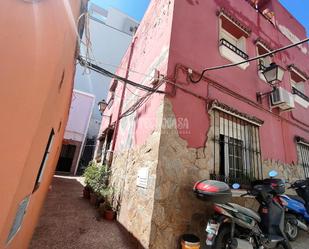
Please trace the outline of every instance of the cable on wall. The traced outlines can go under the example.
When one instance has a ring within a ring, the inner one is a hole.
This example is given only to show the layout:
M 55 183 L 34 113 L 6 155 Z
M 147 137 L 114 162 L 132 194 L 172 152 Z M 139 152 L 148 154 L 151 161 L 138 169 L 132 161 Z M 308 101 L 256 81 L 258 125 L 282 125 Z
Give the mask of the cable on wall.
M 240 62 L 223 65 L 219 66 L 211 67 L 204 69 L 201 73 L 198 79 L 193 79 L 193 71 L 192 69 L 188 69 L 189 77 L 190 81 L 195 84 L 200 82 L 204 76 L 204 75 L 207 71 L 211 71 L 221 69 L 237 66 L 243 64 L 260 59 L 277 53 L 288 49 L 302 44 L 309 41 L 309 37 L 305 39 L 300 41 L 296 43 L 291 44 L 275 50 L 269 52 L 262 55 L 250 58 L 246 60 L 244 60 Z
M 137 83 L 133 81 L 126 79 L 109 71 L 94 64 L 90 62 L 85 60 L 82 56 L 78 56 L 78 58 L 77 58 L 81 66 L 86 67 L 92 70 L 111 78 L 113 78 L 126 83 L 144 91 L 160 93 L 161 94 L 165 94 L 166 92 L 159 90 L 157 90 L 151 87 Z

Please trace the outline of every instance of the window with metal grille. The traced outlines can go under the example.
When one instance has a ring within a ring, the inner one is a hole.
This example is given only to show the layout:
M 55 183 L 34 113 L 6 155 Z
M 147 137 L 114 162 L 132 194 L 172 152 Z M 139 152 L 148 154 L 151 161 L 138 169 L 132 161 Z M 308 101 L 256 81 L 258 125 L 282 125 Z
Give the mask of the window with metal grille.
M 304 172 L 305 178 L 308 178 L 309 176 L 309 144 L 303 143 L 304 142 L 299 142 L 297 143 L 297 147 L 299 158 L 299 164 L 301 164 L 303 168 Z
M 217 110 L 213 110 L 213 123 L 212 127 L 213 135 L 213 150 L 214 154 L 213 169 L 211 175 L 212 179 L 223 181 L 232 184 L 237 182 L 241 184 L 243 188 L 249 187 L 251 182 L 254 180 L 262 178 L 262 170 L 261 155 L 259 135 L 259 126 L 249 121 L 222 111 Z

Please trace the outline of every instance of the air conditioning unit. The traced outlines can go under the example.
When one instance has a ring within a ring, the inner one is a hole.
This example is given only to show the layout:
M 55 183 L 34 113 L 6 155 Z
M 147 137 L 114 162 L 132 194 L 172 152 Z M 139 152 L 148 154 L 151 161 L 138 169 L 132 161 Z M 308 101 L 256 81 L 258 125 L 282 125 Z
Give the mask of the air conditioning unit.
M 271 101 L 272 107 L 278 107 L 283 110 L 289 110 L 294 108 L 295 106 L 293 94 L 281 87 L 277 87 L 271 94 Z

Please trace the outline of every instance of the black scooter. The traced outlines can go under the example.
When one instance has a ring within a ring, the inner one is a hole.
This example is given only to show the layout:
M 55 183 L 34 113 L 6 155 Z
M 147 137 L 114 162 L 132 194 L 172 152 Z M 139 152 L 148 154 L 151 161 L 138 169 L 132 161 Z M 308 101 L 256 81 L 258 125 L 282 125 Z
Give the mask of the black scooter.
M 194 191 L 199 199 L 215 201 L 214 208 L 215 213 L 208 222 L 206 230 L 207 234 L 206 244 L 214 249 L 269 249 L 276 248 L 291 249 L 291 246 L 284 232 L 284 209 L 281 205 L 278 195 L 284 193 L 285 188 L 283 180 L 271 178 L 253 183 L 252 189 L 242 196 L 249 195 L 253 196 L 258 201 L 260 205 L 258 213 L 250 209 L 246 208 L 234 203 L 230 203 L 225 200 L 231 198 L 231 191 L 228 185 L 222 182 L 207 180 L 197 182 L 194 187 Z M 219 199 L 222 204 L 217 203 L 217 200 Z

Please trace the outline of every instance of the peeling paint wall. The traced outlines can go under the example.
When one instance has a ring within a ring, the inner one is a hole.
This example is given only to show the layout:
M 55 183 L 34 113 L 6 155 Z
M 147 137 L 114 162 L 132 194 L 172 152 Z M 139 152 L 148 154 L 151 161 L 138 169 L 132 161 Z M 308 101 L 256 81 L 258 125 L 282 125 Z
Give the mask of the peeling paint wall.
M 197 84 L 190 84 L 185 73 L 176 73 L 175 67 L 179 63 L 199 72 L 204 68 L 231 63 L 219 54 L 219 18 L 217 14 L 222 8 L 226 9 L 231 15 L 252 31 L 246 41 L 246 52 L 251 58 L 257 55 L 255 43 L 257 39 L 262 39 L 273 49 L 282 47 L 291 44 L 291 40 L 303 39 L 306 35 L 304 28 L 293 18 L 285 19 L 287 12 L 277 0 L 270 1 L 275 12 L 276 21 L 275 25 L 270 22 L 245 1 L 240 2 L 231 0 L 189 1 L 177 1 L 175 5 L 172 32 L 168 73 L 170 79 L 176 79 L 176 83 L 190 91 L 210 99 L 216 99 L 244 113 L 254 115 L 264 121 L 260 134 L 263 159 L 270 158 L 288 163 L 297 162 L 296 144 L 293 137 L 297 135 L 309 139 L 309 119 L 308 110 L 302 107 L 296 103 L 296 108 L 290 112 L 281 113 L 276 109 L 270 109 L 269 99 L 264 97 L 261 104 L 257 103 L 256 92 L 267 93 L 272 88 L 258 77 L 258 62 L 253 60 L 245 71 L 237 67 L 229 68 L 207 72 L 206 76 L 210 81 L 202 81 Z M 207 103 L 181 90 L 177 90 L 176 95 L 170 98 L 176 118 L 188 118 L 191 134 L 180 134 L 180 136 L 188 142 L 188 147 L 197 148 L 202 147 L 205 143 L 206 133 L 210 125 L 207 111 Z M 301 48 L 295 47 L 274 56 L 274 61 L 286 69 L 288 65 L 294 64 L 299 66 L 305 73 L 309 73 L 309 56 L 303 53 L 309 48 L 305 43 Z M 291 92 L 290 75 L 286 70 L 285 75 L 280 85 Z M 309 97 L 309 84 L 305 85 L 305 92 Z
M 290 43 L 286 36 L 271 23 L 253 9 L 246 1 L 222 0 L 210 0 L 204 1 L 186 0 L 173 2 L 161 0 L 152 2 L 136 35 L 136 46 L 133 52 L 131 70 L 150 73 L 156 67 L 172 81 L 193 94 L 177 89 L 167 82 L 165 89 L 173 94 L 165 96 L 155 94 L 134 114 L 122 120 L 112 167 L 113 172 L 112 183 L 116 190 L 116 197 L 119 208 L 119 221 L 140 240 L 145 248 L 176 248 L 180 234 L 187 232 L 195 232 L 202 237 L 207 214 L 211 213 L 211 207 L 204 202 L 198 201 L 192 193 L 192 187 L 197 180 L 208 178 L 214 164 L 212 117 L 208 111 L 209 100 L 216 99 L 238 111 L 259 118 L 265 122 L 260 129 L 260 140 L 264 169 L 262 174 L 267 175 L 269 169 L 277 169 L 283 177 L 291 176 L 295 179 L 302 176 L 301 166 L 297 164 L 297 151 L 294 139 L 295 134 L 309 140 L 309 119 L 308 112 L 298 107 L 291 113 L 281 113 L 277 110 L 270 110 L 268 98 L 264 98 L 261 104 L 256 101 L 256 92 L 269 92 L 272 88 L 259 78 L 257 70 L 258 66 L 257 62 L 251 62 L 246 71 L 237 67 L 205 73 L 208 79 L 197 84 L 189 84 L 185 70 L 176 71 L 176 65 L 182 64 L 197 71 L 208 67 L 230 63 L 220 55 L 218 47 L 219 37 L 219 23 L 217 13 L 222 7 L 229 10 L 233 16 L 253 31 L 247 39 L 247 52 L 251 58 L 256 55 L 256 41 L 259 37 L 273 48 L 278 48 Z M 275 56 L 275 62 L 285 67 L 290 64 L 300 65 L 303 71 L 308 72 L 309 58 L 297 47 Z M 149 181 L 149 189 L 143 191 L 136 187 L 137 172 L 146 165 L 150 170 Z M 122 87 L 118 86 L 114 106 L 105 112 L 106 115 L 112 114 L 112 124 L 115 120 Z M 126 93 L 125 109 L 138 98 L 141 92 L 129 87 L 130 91 Z M 148 77 L 130 72 L 129 76 L 131 80 L 149 85 Z M 124 76 L 129 56 L 128 50 L 117 73 Z M 287 71 L 281 84 L 285 89 L 292 90 Z M 291 30 L 297 37 L 302 38 L 302 28 L 293 22 L 297 31 Z M 273 5 L 278 13 L 285 11 L 278 1 L 274 0 Z M 282 25 L 288 27 L 279 14 L 276 20 Z M 144 211 L 146 215 L 139 228 L 136 219 L 141 219 Z M 103 121 L 102 130 L 107 126 Z M 309 89 L 306 85 L 306 91 L 309 96 Z M 193 95 L 203 96 L 204 100 Z
M 174 1 L 164 0 L 152 1 L 135 35 L 134 39 L 136 40 L 132 55 L 130 70 L 128 78 L 132 81 L 152 87 L 151 83 L 152 79 L 151 75 L 155 69 L 159 70 L 160 74 L 166 75 L 170 44 L 171 29 Z M 164 96 L 159 94 L 153 94 L 150 98 L 135 114 L 123 119 L 120 123 L 120 127 L 116 146 L 116 150 L 120 150 L 127 149 L 135 145 L 142 145 L 153 131 L 157 124 L 154 114 L 162 101 Z M 148 92 L 138 90 L 134 87 L 128 85 L 127 87 L 123 109 L 123 113 L 136 102 L 140 97 L 145 95 Z M 119 83 L 115 95 L 115 100 L 113 106 L 105 111 L 104 115 L 112 115 L 111 123 L 113 124 L 116 120 L 119 107 L 120 98 L 123 87 L 122 83 Z M 130 52 L 130 47 L 122 60 L 122 61 L 116 73 L 124 77 L 126 73 L 126 69 Z M 108 120 L 103 118 L 101 129 L 101 133 L 108 125 Z M 163 83 L 159 90 L 164 90 L 165 86 Z

